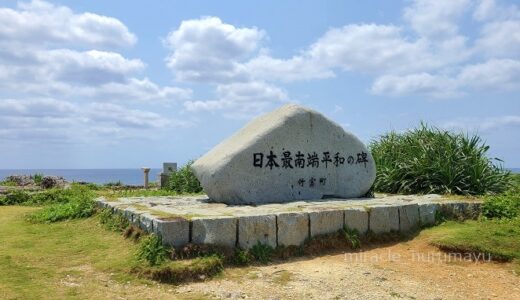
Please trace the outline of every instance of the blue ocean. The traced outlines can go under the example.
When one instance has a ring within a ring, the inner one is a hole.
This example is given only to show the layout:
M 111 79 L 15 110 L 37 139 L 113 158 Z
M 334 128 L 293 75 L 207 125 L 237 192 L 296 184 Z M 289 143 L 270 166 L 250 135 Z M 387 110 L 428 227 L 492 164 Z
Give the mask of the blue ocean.
M 6 176 L 13 175 L 28 175 L 39 174 L 60 176 L 71 182 L 88 182 L 100 184 L 120 182 L 127 185 L 143 185 L 143 171 L 139 168 L 133 168 L 131 169 L 0 169 L 0 180 L 3 180 Z M 152 168 L 150 172 L 149 178 L 151 182 L 157 182 L 159 174 L 162 170 L 158 168 Z M 508 168 L 514 173 L 520 173 L 520 168 Z
M 10 175 L 28 175 L 39 174 L 60 176 L 71 182 L 87 182 L 100 184 L 120 182 L 126 185 L 144 185 L 144 178 L 143 171 L 139 168 L 131 169 L 0 169 L 0 181 Z M 153 168 L 150 171 L 149 178 L 150 182 L 158 182 L 158 176 L 163 169 Z

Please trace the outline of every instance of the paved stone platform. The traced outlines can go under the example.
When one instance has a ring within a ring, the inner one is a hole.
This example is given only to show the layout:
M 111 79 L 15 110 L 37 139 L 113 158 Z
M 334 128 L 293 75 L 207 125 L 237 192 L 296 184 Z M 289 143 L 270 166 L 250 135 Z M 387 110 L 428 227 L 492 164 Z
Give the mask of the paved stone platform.
M 340 199 L 330 199 L 250 206 L 242 205 L 230 205 L 212 202 L 205 196 L 163 197 L 135 197 L 112 200 L 98 197 L 97 202 L 99 206 L 108 208 L 127 217 L 133 224 L 150 233 L 161 235 L 165 244 L 177 247 L 188 243 L 211 244 L 232 247 L 238 246 L 245 249 L 250 248 L 259 242 L 275 247 L 280 246 L 300 245 L 308 238 L 337 231 L 345 226 L 356 229 L 362 234 L 372 231 L 377 234 L 393 231 L 408 232 L 421 226 L 434 224 L 436 215 L 440 213 L 447 218 L 465 219 L 477 217 L 482 206 L 479 201 L 446 199 L 438 195 L 378 195 L 374 198 Z

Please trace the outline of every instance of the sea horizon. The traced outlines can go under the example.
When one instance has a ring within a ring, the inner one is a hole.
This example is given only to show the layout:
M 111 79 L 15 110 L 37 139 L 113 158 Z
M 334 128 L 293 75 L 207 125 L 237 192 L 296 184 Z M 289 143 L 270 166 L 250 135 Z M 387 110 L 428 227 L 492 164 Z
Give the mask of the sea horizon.
M 7 176 L 14 175 L 30 175 L 39 174 L 55 176 L 60 176 L 71 182 L 85 182 L 99 184 L 115 183 L 120 182 L 125 185 L 143 185 L 144 181 L 144 176 L 141 168 L 83 168 L 79 169 L 67 168 L 61 168 L 59 169 L 0 169 L 0 180 L 4 180 Z M 162 172 L 162 168 L 151 168 L 149 176 L 150 182 L 157 182 L 159 174 Z M 505 168 L 516 174 L 520 174 L 520 168 Z
M 7 176 L 14 175 L 29 175 L 40 174 L 54 176 L 59 176 L 64 178 L 70 182 L 85 182 L 99 184 L 115 183 L 120 182 L 125 185 L 144 185 L 144 175 L 141 168 L 88 168 L 74 169 L 70 168 L 56 169 L 39 169 L 0 169 L 0 180 L 4 180 Z M 158 175 L 162 172 L 162 168 L 151 168 L 149 175 L 150 182 L 154 182 L 158 181 Z

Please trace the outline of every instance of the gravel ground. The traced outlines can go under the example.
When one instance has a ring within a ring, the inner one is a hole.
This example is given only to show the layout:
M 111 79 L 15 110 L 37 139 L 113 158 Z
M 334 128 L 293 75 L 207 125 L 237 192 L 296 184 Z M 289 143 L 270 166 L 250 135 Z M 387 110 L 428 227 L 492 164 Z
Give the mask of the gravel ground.
M 429 245 L 425 238 L 420 236 L 412 241 L 374 249 L 355 254 L 340 254 L 311 258 L 304 258 L 283 263 L 259 267 L 228 269 L 222 278 L 206 282 L 189 284 L 177 288 L 176 293 L 185 296 L 190 293 L 218 298 L 243 299 L 399 299 L 520 299 L 520 277 L 512 271 L 511 264 L 488 262 L 478 262 L 467 260 L 463 257 L 450 256 Z

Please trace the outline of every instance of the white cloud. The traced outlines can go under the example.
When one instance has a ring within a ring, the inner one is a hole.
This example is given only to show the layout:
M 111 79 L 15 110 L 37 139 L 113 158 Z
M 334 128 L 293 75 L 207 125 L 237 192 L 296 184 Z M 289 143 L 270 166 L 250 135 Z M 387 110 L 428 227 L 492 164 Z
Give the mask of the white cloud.
M 221 82 L 243 81 L 247 79 L 247 75 L 241 62 L 250 57 L 257 49 L 265 33 L 255 28 L 238 28 L 232 25 L 223 23 L 218 17 L 205 17 L 200 19 L 188 20 L 182 22 L 178 29 L 169 33 L 164 43 L 173 51 L 167 59 L 167 64 L 175 73 L 177 80 L 184 81 Z
M 513 18 L 520 18 L 520 10 L 516 5 L 512 4 L 508 6 L 504 6 L 503 4 L 499 4 L 494 0 L 480 0 L 477 5 L 473 14 L 473 18 L 478 21 L 501 20 Z
M 455 82 L 449 78 L 432 75 L 428 73 L 417 73 L 415 74 L 411 74 L 399 76 L 395 75 L 384 75 L 376 79 L 371 88 L 371 92 L 378 95 L 399 96 L 410 94 L 416 94 L 442 98 L 452 97 L 457 95 Z
M 457 35 L 458 31 L 458 20 L 464 12 L 468 10 L 470 4 L 470 0 L 414 0 L 412 4 L 404 9 L 404 18 L 410 23 L 412 28 L 421 36 L 435 39 L 441 37 Z
M 460 73 L 457 78 L 461 86 L 464 86 L 479 90 L 520 90 L 520 60 L 504 59 L 493 59 L 483 63 L 466 66 Z
M 410 68 L 429 68 L 433 63 L 427 50 L 427 45 L 421 41 L 409 42 L 401 34 L 401 28 L 391 25 L 364 24 L 356 25 L 348 25 L 341 28 L 332 29 L 327 32 L 312 45 L 308 51 L 308 56 L 318 64 L 322 64 L 329 68 L 341 68 L 345 70 L 350 70 L 364 72 L 380 72 L 389 71 L 397 74 Z
M 506 116 L 501 116 L 482 118 L 460 118 L 448 121 L 442 122 L 441 127 L 448 129 L 460 131 L 474 131 L 482 133 L 486 133 L 490 132 L 506 127 L 520 127 L 520 115 L 504 115 Z
M 152 112 L 134 109 L 129 109 L 122 106 L 109 103 L 91 103 L 87 109 L 87 115 L 90 120 L 95 123 L 100 122 L 104 122 L 111 123 L 120 127 L 126 127 L 143 129 L 144 128 L 162 128 L 171 126 L 172 122 L 156 113 Z
M 286 92 L 280 88 L 264 82 L 253 81 L 245 83 L 236 83 L 217 86 L 216 92 L 217 96 L 217 100 L 197 101 L 186 101 L 184 105 L 187 111 L 195 112 L 200 111 L 204 111 L 223 112 L 224 116 L 231 118 L 242 119 L 246 119 L 251 117 L 270 108 L 274 105 L 289 101 L 289 99 Z
M 476 42 L 476 46 L 479 51 L 481 51 L 489 57 L 497 58 L 506 57 L 520 57 L 520 18 L 516 20 L 495 21 L 485 24 L 481 31 L 481 37 Z
M 109 136 L 114 139 L 137 137 L 150 138 L 149 130 L 152 129 L 156 131 L 174 128 L 192 126 L 190 122 L 178 120 L 176 117 L 166 118 L 157 113 L 139 109 L 135 109 L 109 103 L 100 103 L 82 104 L 53 99 L 43 98 L 22 100 L 18 99 L 0 99 L 0 122 L 2 126 L 0 137 L 11 140 L 23 139 L 27 142 L 47 140 L 54 140 L 64 143 L 83 141 L 87 142 L 100 136 Z
M 139 59 L 125 57 L 114 48 L 133 46 L 138 38 L 118 19 L 90 13 L 74 13 L 70 8 L 41 1 L 33 1 L 29 3 L 22 2 L 14 9 L 0 7 L 0 100 L 0 120 L 3 134 L 9 134 L 10 139 L 18 138 L 40 140 L 45 137 L 59 139 L 63 142 L 83 140 L 87 142 L 99 134 L 114 133 L 113 139 L 142 135 L 144 131 L 152 128 L 156 131 L 181 126 L 188 126 L 188 122 L 178 121 L 177 117 L 165 118 L 161 114 L 134 107 L 142 101 L 153 102 L 162 106 L 191 98 L 192 90 L 172 86 L 160 86 L 148 78 L 138 78 L 147 65 Z
M 76 46 L 80 45 L 88 47 L 117 47 L 130 46 L 136 43 L 137 39 L 135 35 L 131 33 L 125 25 L 117 19 L 90 13 L 76 14 L 66 6 L 56 6 L 47 2 L 35 0 L 29 3 L 19 2 L 17 10 L 6 8 L 0 8 L 0 40 L 8 40 L 12 42 L 31 44 L 46 44 Z
M 176 102 L 191 99 L 193 92 L 192 90 L 171 86 L 159 86 L 147 78 L 142 79 L 130 78 L 123 82 L 111 82 L 95 87 L 85 87 L 81 89 L 75 89 L 74 93 L 96 99 L 103 99 L 109 101 L 115 101 L 126 102 L 130 101 L 155 102 Z

